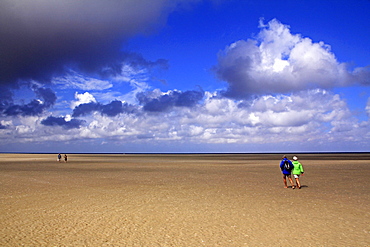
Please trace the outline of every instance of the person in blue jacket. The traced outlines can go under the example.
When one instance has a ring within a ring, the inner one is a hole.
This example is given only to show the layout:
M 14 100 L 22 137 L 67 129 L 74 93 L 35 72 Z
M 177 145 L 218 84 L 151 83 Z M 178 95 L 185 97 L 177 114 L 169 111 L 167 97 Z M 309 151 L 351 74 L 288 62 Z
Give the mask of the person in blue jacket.
M 288 188 L 287 183 L 286 177 L 287 178 L 291 184 L 291 186 L 294 190 L 295 188 L 291 175 L 292 170 L 294 167 L 293 163 L 288 159 L 287 158 L 285 154 L 282 158 L 282 160 L 280 163 L 280 168 L 282 172 L 283 176 L 283 179 L 285 187 L 283 188 Z

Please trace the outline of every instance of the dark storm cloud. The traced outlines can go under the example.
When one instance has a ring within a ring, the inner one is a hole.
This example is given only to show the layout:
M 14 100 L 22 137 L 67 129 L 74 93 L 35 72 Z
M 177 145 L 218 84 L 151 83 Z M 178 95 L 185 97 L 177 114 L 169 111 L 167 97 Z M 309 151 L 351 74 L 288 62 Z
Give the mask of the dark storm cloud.
M 106 105 L 101 105 L 101 113 L 104 115 L 111 116 L 115 116 L 123 112 L 123 105 L 121 101 L 112 101 L 112 102 Z
M 11 105 L 12 105 L 13 100 L 12 99 L 12 92 L 8 88 L 0 86 L 0 115 L 2 114 L 5 109 L 6 109 Z
M 12 92 L 9 88 L 0 85 L 0 108 L 1 106 L 1 105 L 6 104 L 9 102 L 13 101 L 12 100 L 13 93 Z
M 204 95 L 204 91 L 187 91 L 183 92 L 173 91 L 168 94 L 164 94 L 157 97 L 152 98 L 152 92 L 142 93 L 138 93 L 137 97 L 139 101 L 143 106 L 144 111 L 155 112 L 163 112 L 168 110 L 174 107 L 193 107 L 202 99 Z
M 156 67 L 160 67 L 164 69 L 167 69 L 168 67 L 168 60 L 164 59 L 158 59 L 155 61 L 149 61 L 144 58 L 141 54 L 133 53 L 125 53 L 125 61 L 133 67 L 137 68 L 138 67 L 145 67 L 149 68 Z
M 81 104 L 74 109 L 73 112 L 73 117 L 85 116 L 90 114 L 94 112 L 99 112 L 103 115 L 110 116 L 115 116 L 122 113 L 133 113 L 137 110 L 136 109 L 135 107 L 127 103 L 123 103 L 120 101 L 115 100 L 117 101 L 113 101 L 110 103 L 105 105 L 100 103 L 90 102 L 92 103 Z
M 39 97 L 44 99 L 44 103 L 43 103 L 46 108 L 50 107 L 54 105 L 57 99 L 57 98 L 54 92 L 49 88 L 36 88 L 35 91 L 36 95 Z
M 42 82 L 48 81 L 50 77 L 64 71 L 67 66 L 74 66 L 87 72 L 94 71 L 103 67 L 110 66 L 120 62 L 124 54 L 120 53 L 122 42 L 132 35 L 142 32 L 149 32 L 165 20 L 166 15 L 179 1 L 157 0 L 130 0 L 126 1 L 118 0 L 105 1 L 101 0 L 39 0 L 35 1 L 23 0 L 1 0 L 0 8 L 0 83 L 10 85 L 20 79 L 33 79 Z M 164 61 L 155 61 L 159 64 Z
M 26 116 L 35 116 L 40 114 L 44 111 L 45 107 L 46 106 L 39 101 L 37 100 L 32 100 L 30 103 L 21 105 L 12 105 L 5 109 L 6 110 L 2 113 L 8 116 L 15 116 L 19 115 Z
M 43 100 L 32 99 L 29 103 L 25 104 L 14 104 L 12 100 L 6 100 L 8 101 L 2 100 L 0 102 L 0 114 L 8 116 L 15 116 L 19 115 L 26 116 L 34 116 L 42 114 L 45 110 L 49 108 L 55 104 L 57 98 L 55 94 L 51 89 L 47 88 L 40 88 L 36 86 L 31 86 L 37 96 Z
M 85 116 L 90 114 L 96 111 L 99 111 L 100 105 L 99 103 L 92 102 L 90 103 L 80 104 L 80 105 L 75 108 L 74 108 L 72 116 L 74 117 Z
M 138 69 L 142 68 L 151 69 L 155 67 L 162 69 L 168 69 L 169 65 L 168 60 L 164 59 L 158 59 L 155 61 L 151 61 L 144 58 L 141 54 L 130 52 L 121 52 L 122 57 L 121 58 L 121 62 L 113 63 L 109 64 L 109 66 L 100 71 L 99 74 L 104 77 L 104 76 L 110 78 L 108 77 L 119 75 L 122 71 L 122 63 L 127 64 L 134 68 Z
M 57 117 L 49 116 L 49 117 L 43 120 L 42 120 L 41 124 L 45 125 L 46 126 L 60 126 L 66 129 L 80 128 L 83 124 L 85 121 L 77 119 L 71 119 L 70 121 L 66 121 L 64 117 Z

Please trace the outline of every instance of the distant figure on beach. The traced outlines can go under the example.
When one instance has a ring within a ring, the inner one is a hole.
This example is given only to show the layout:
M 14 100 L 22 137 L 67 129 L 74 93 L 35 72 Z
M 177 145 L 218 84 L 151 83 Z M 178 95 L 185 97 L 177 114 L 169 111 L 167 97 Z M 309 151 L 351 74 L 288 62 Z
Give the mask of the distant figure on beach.
M 280 164 L 280 168 L 282 172 L 283 176 L 283 179 L 285 187 L 283 188 L 288 188 L 286 178 L 288 178 L 291 184 L 293 189 L 295 189 L 295 187 L 293 181 L 291 177 L 291 172 L 294 167 L 293 163 L 289 160 L 287 159 L 286 155 L 284 155 Z
M 68 160 L 66 153 L 64 156 L 64 162 L 67 163 L 67 158 Z
M 59 153 L 57 157 L 57 161 L 60 162 L 62 157 L 60 153 Z
M 296 185 L 300 190 L 301 188 L 301 186 L 299 178 L 302 173 L 303 176 L 304 170 L 302 164 L 298 161 L 298 157 L 297 156 L 293 156 L 293 162 L 294 167 L 292 171 L 292 173 L 296 181 Z

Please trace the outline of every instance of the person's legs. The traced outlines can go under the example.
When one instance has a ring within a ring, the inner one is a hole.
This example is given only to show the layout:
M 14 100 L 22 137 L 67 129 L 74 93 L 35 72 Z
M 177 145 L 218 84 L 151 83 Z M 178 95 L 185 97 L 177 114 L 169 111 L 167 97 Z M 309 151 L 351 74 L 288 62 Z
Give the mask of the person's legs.
M 295 187 L 293 181 L 291 177 L 291 175 L 287 175 L 290 183 L 291 183 L 293 190 Z
M 295 178 L 297 186 L 300 190 L 301 187 L 301 185 L 299 179 L 299 178 Z
M 299 178 L 299 175 L 296 175 L 295 173 L 294 177 L 296 181 L 296 185 L 300 190 L 301 186 Z
M 287 185 L 286 176 L 287 175 L 283 174 L 283 179 L 285 187 L 283 188 L 288 188 Z

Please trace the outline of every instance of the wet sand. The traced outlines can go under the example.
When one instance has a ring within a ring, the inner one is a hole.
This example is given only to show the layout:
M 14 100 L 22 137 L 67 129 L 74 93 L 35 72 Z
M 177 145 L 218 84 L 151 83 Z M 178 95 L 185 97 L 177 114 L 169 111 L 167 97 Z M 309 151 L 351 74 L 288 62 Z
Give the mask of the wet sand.
M 305 170 L 305 175 L 301 177 L 302 189 L 284 189 L 278 165 L 282 154 L 258 155 L 232 154 L 186 155 L 95 155 L 70 154 L 68 163 L 57 163 L 57 154 L 0 154 L 0 246 L 229 246 L 370 246 L 370 216 L 369 212 L 370 198 L 370 154 L 303 154 L 299 156 Z

